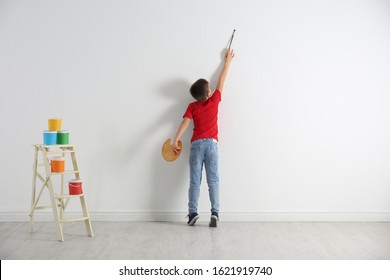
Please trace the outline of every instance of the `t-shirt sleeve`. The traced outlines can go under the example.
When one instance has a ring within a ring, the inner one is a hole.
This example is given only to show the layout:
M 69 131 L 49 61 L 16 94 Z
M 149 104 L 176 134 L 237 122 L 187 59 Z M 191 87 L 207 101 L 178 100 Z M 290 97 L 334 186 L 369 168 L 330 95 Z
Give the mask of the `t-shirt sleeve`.
M 217 89 L 216 89 L 211 97 L 211 98 L 214 102 L 218 102 L 217 103 L 221 101 L 221 92 Z
M 183 116 L 183 118 L 186 117 L 190 119 L 193 119 L 192 108 L 191 110 L 191 105 L 188 105 L 187 109 Z

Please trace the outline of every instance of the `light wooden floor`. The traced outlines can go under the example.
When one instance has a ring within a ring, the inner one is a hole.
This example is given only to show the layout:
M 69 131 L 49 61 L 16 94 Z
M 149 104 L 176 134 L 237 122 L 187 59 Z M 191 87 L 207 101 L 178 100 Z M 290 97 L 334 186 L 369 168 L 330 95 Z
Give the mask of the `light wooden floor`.
M 106 259 L 207 259 L 252 259 L 285 260 L 298 259 L 303 260 L 344 259 L 361 260 L 377 259 L 390 259 L 390 223 L 320 222 L 220 222 L 219 228 L 209 228 L 206 221 L 198 221 L 194 227 L 190 227 L 183 223 L 175 222 L 93 222 L 95 237 L 87 237 L 84 223 L 67 223 L 64 228 L 65 242 L 57 242 L 54 222 L 36 223 L 35 233 L 29 234 L 29 223 L 0 223 L 0 259 Z

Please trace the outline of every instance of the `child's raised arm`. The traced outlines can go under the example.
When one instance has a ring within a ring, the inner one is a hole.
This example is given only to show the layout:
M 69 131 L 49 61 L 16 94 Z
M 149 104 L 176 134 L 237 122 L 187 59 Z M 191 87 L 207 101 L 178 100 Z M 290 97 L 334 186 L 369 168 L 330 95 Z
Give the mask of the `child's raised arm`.
M 225 60 L 223 68 L 221 72 L 217 86 L 217 90 L 219 90 L 222 94 L 222 92 L 227 75 L 228 71 L 229 71 L 230 63 L 232 60 L 234 56 L 234 53 L 232 49 L 228 49 L 225 54 Z

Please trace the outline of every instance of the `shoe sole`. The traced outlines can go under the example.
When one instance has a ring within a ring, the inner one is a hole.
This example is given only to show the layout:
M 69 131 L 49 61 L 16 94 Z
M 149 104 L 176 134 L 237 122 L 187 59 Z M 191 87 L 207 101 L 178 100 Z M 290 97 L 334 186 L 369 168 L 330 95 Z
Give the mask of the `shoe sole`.
M 209 226 L 212 227 L 217 227 L 217 222 L 218 218 L 216 216 L 212 215 L 210 219 L 210 221 Z
M 198 216 L 195 216 L 188 224 L 188 226 L 193 226 L 199 218 L 199 214 Z

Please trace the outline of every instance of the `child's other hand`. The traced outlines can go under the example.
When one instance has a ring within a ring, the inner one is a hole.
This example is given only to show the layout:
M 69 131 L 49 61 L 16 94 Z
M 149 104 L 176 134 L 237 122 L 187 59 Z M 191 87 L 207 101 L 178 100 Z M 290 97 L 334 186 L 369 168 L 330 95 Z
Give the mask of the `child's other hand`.
M 179 143 L 174 143 L 172 146 L 172 148 L 176 155 L 177 154 L 178 154 L 181 149 L 178 144 Z

